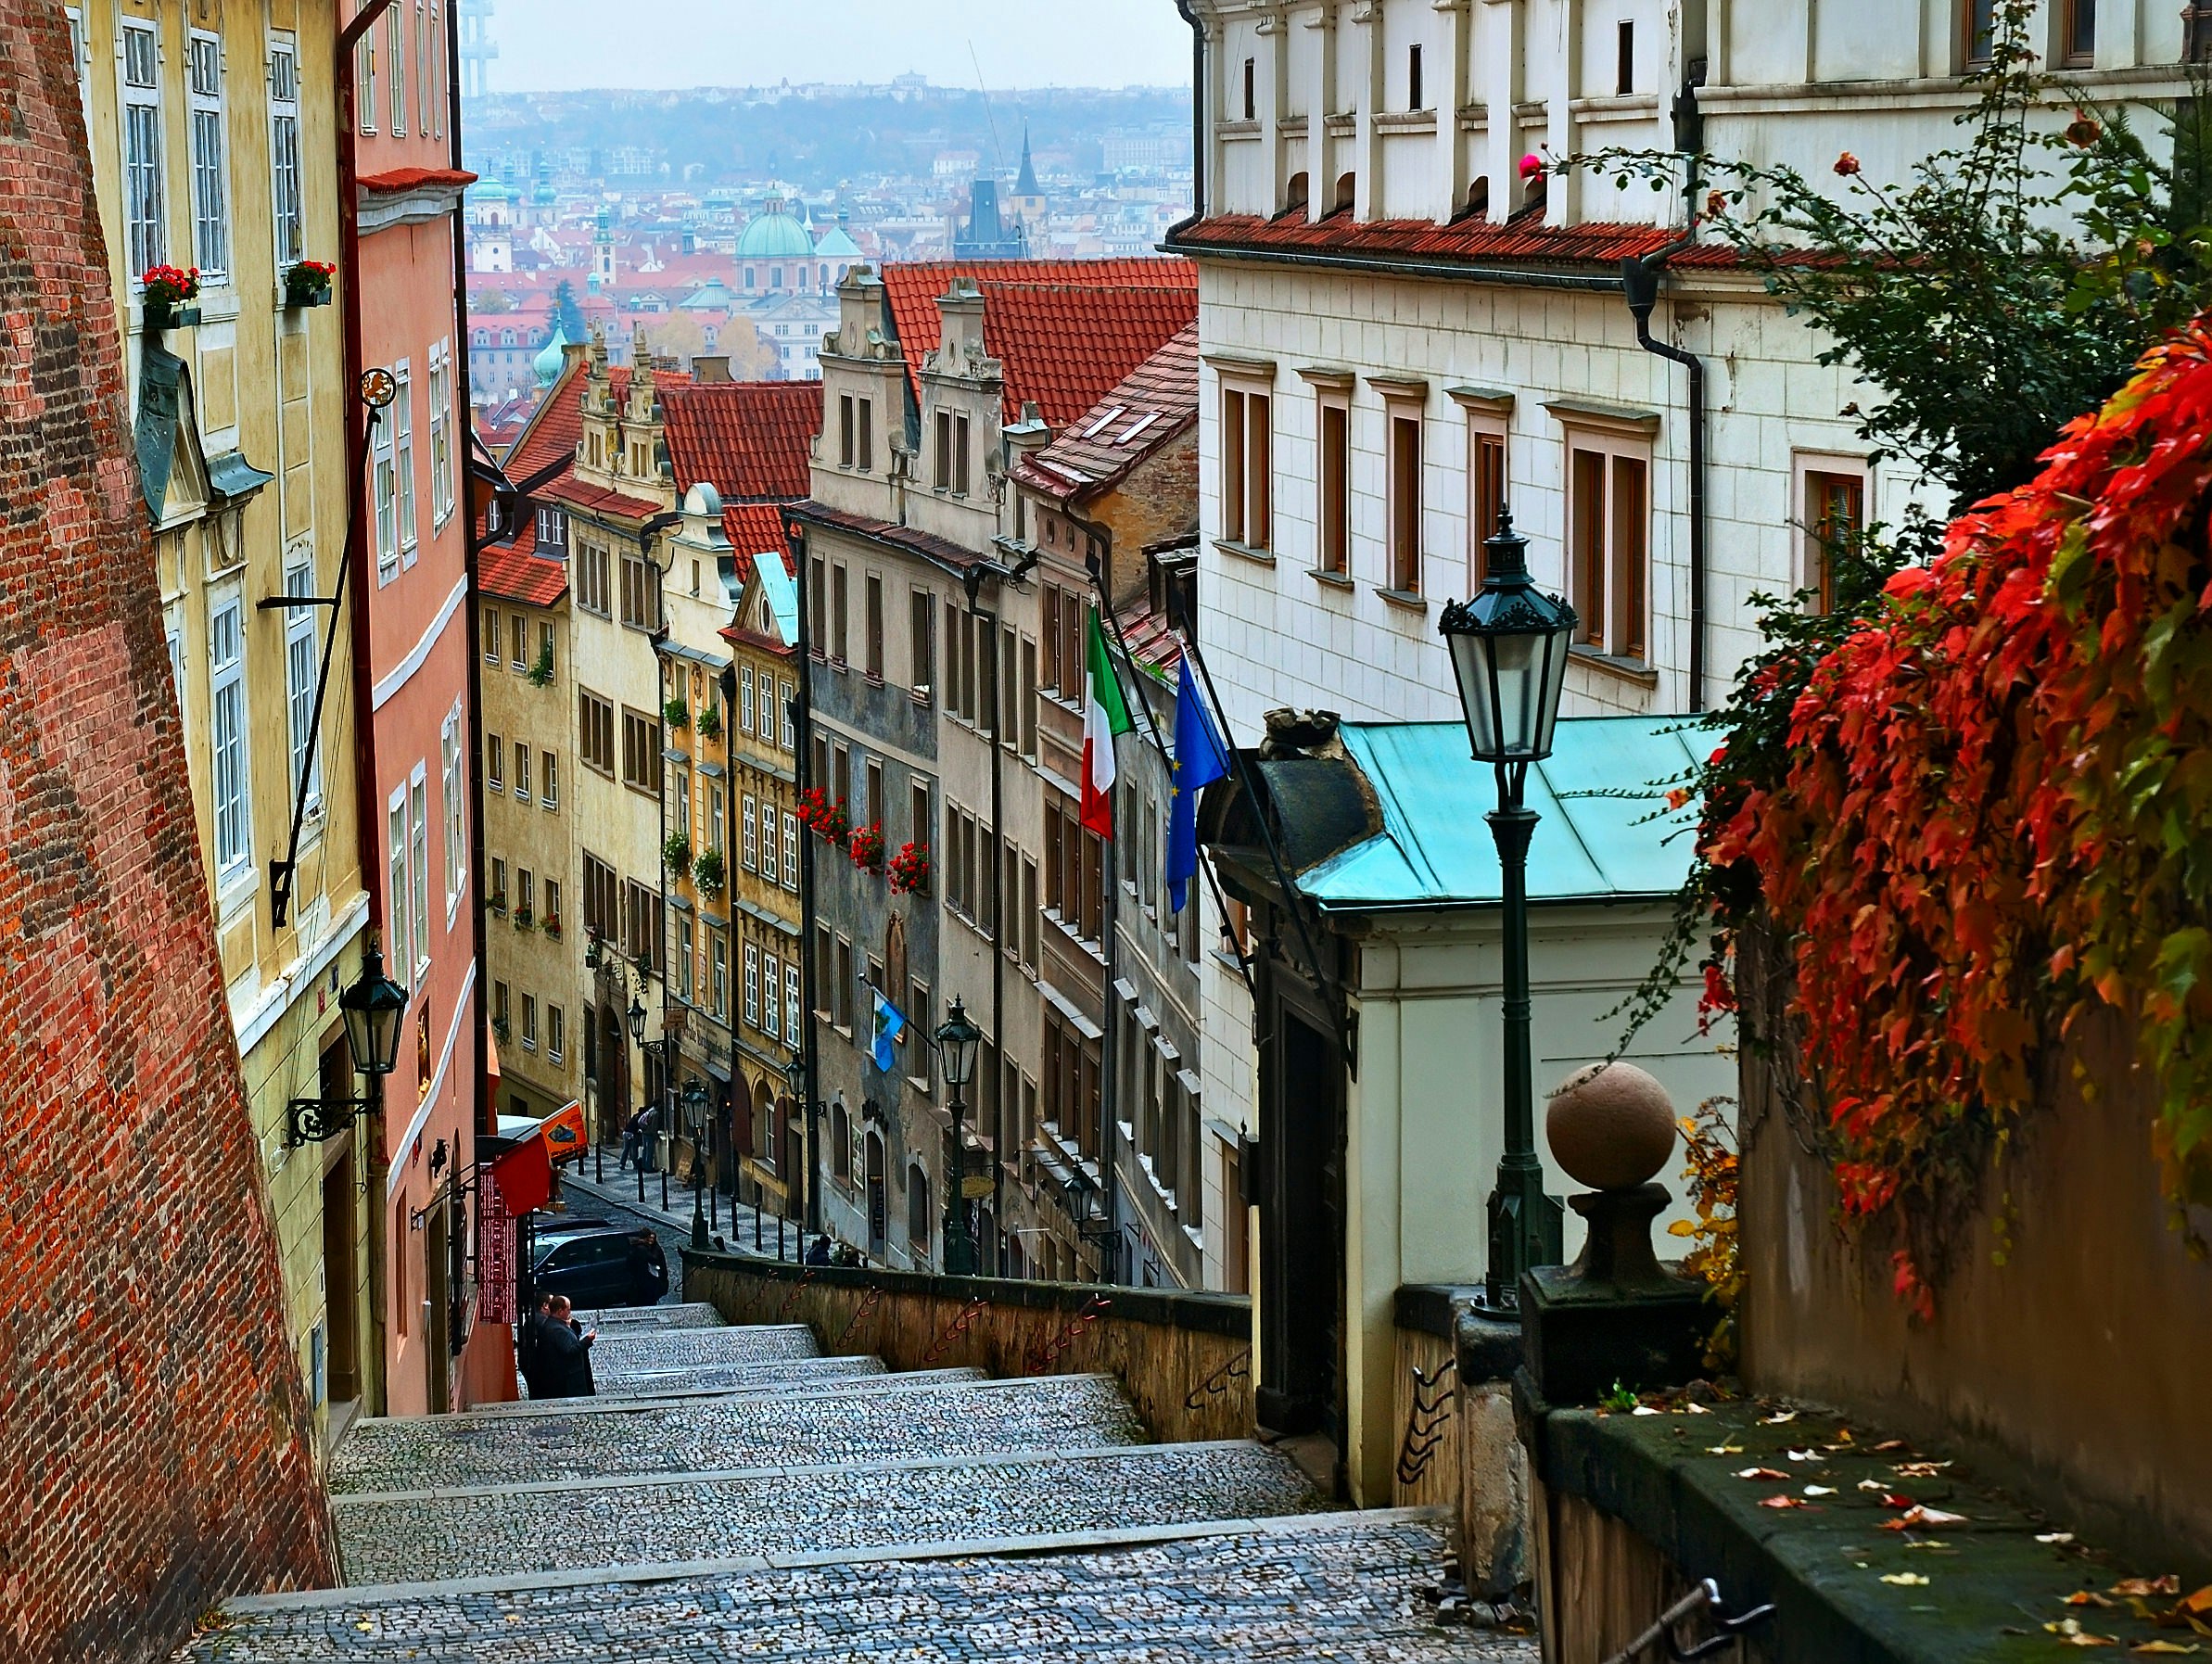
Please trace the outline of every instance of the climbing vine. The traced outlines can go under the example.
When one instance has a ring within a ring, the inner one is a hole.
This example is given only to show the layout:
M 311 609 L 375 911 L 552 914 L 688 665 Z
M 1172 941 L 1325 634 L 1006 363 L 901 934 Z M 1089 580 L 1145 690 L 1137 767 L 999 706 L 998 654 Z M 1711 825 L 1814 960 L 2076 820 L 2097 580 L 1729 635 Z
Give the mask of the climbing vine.
M 1867 622 L 1816 662 L 1789 714 L 1779 778 L 1748 785 L 1700 841 L 1705 862 L 1755 886 L 1759 908 L 1786 928 L 1804 1062 L 1826 1106 L 1830 1149 L 1845 1213 L 1868 1218 L 1915 1201 L 1939 1205 L 2040 1099 L 2053 1046 L 2101 1010 L 2130 1018 L 2162 1097 L 2151 1136 L 2173 1200 L 2212 1202 L 2212 849 L 2197 833 L 2212 815 L 2212 560 L 2206 553 L 2206 506 L 2212 496 L 2212 327 L 2199 321 L 2144 354 L 2137 375 L 2098 413 L 2069 424 L 2038 478 L 1954 520 L 1935 561 L 1893 574 Z M 1899 1292 L 1926 1314 L 1933 1300 L 1910 1235 L 1895 1264 Z

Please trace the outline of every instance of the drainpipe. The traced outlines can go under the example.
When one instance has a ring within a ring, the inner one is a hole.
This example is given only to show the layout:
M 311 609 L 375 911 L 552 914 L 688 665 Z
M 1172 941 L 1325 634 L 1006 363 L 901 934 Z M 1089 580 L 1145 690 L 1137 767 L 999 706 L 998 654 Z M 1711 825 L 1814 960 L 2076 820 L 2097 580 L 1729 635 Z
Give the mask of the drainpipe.
M 1705 641 L 1708 608 L 1706 417 L 1705 368 L 1698 356 L 1653 337 L 1649 325 L 1665 264 L 1673 254 L 1695 245 L 1697 222 L 1696 194 L 1701 180 L 1702 119 L 1696 101 L 1699 76 L 1694 74 L 1681 88 L 1672 106 L 1676 151 L 1685 156 L 1685 236 L 1648 256 L 1622 260 L 1621 285 L 1634 322 L 1637 344 L 1647 352 L 1682 365 L 1686 370 L 1689 430 L 1689 640 L 1687 671 L 1689 709 L 1695 713 L 1705 710 Z
M 1197 11 L 1195 0 L 1176 0 L 1177 11 L 1192 31 L 1192 114 L 1193 205 L 1191 214 L 1167 230 L 1163 242 L 1171 246 L 1179 235 L 1203 219 L 1207 212 L 1206 184 L 1205 34 L 1204 25 Z
M 383 864 L 375 830 L 381 821 L 374 730 L 374 682 L 367 607 L 375 591 L 365 539 L 365 505 L 370 427 L 354 419 L 365 354 L 361 287 L 355 57 L 359 42 L 389 7 L 392 0 L 367 0 L 337 37 L 333 64 L 337 131 L 337 169 L 341 310 L 350 474 L 348 528 L 344 554 L 356 600 L 349 619 L 354 709 L 357 841 L 362 884 L 369 906 L 369 940 L 379 942 L 384 910 Z M 371 1111 L 366 1120 L 370 1294 L 369 1397 L 375 1415 L 388 1412 L 387 1300 L 387 1228 L 388 1166 L 381 1080 L 370 1077 Z
M 802 1035 L 799 1041 L 807 1136 L 806 1218 L 807 1228 L 817 1236 L 824 1232 L 820 1138 L 820 1101 L 816 1036 L 817 969 L 814 959 L 817 915 L 814 837 L 810 831 L 801 836 L 800 945 Z M 796 604 L 796 627 L 794 646 L 795 677 L 793 766 L 795 795 L 819 783 L 810 780 L 812 707 L 808 622 L 811 592 L 807 536 L 798 520 L 786 518 L 784 528 L 792 560 Z
M 992 866 L 991 884 L 993 922 L 991 1032 L 998 1061 L 998 1080 L 991 1086 L 995 1107 L 991 1172 L 993 1209 L 990 1276 L 1004 1276 L 1003 1181 L 1006 1118 L 1004 1097 L 1004 970 L 1008 926 L 1004 890 L 1005 842 L 1002 815 L 1001 746 L 1000 718 L 1007 702 L 1002 666 L 992 675 L 993 708 L 990 725 L 990 820 L 998 848 Z M 989 634 L 989 649 L 994 666 L 998 665 L 1000 622 L 998 613 L 981 610 L 978 598 L 983 578 L 999 574 L 995 563 L 977 563 L 961 575 L 970 617 L 982 620 Z

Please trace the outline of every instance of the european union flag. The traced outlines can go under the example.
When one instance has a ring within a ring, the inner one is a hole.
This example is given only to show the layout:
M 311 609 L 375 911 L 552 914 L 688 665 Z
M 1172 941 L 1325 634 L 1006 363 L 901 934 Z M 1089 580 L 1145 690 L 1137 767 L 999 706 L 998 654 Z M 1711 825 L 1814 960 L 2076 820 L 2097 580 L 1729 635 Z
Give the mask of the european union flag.
M 1186 906 L 1188 883 L 1197 872 L 1198 855 L 1195 821 L 1198 794 L 1205 786 L 1227 775 L 1228 760 L 1226 747 L 1201 699 L 1187 651 L 1181 661 L 1175 718 L 1173 780 L 1165 857 L 1165 872 L 1172 909 L 1178 912 Z

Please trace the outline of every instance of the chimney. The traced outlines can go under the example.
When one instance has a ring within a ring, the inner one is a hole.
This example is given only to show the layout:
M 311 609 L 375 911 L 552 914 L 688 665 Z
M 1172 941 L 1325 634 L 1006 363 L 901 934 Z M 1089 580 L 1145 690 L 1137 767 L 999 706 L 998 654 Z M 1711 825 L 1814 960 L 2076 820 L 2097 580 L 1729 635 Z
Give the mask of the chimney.
M 693 381 L 698 385 L 725 384 L 731 381 L 729 354 L 693 355 Z

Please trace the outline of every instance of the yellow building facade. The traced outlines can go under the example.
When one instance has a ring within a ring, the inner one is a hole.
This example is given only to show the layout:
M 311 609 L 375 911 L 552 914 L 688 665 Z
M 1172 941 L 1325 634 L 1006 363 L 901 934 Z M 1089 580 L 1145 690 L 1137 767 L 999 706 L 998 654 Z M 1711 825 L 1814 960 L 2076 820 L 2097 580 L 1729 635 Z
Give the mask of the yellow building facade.
M 286 272 L 299 260 L 337 260 L 333 6 L 299 0 L 89 0 L 67 7 L 131 383 L 144 496 L 154 537 L 167 641 L 187 747 L 201 850 L 254 1124 L 269 1179 L 294 1346 L 326 1438 L 358 1410 L 381 1406 L 367 1148 L 356 1131 L 294 1148 L 286 1136 L 291 1099 L 351 1099 L 361 1089 L 343 1036 L 337 995 L 358 974 L 369 921 L 357 832 L 354 744 L 368 713 L 354 709 L 350 608 L 292 603 L 337 592 L 349 511 L 348 424 L 360 410 L 346 383 L 338 307 L 287 304 Z M 201 293 L 172 319 L 148 302 L 140 279 L 159 265 L 199 268 Z M 318 723 L 315 699 L 334 622 L 327 682 Z

